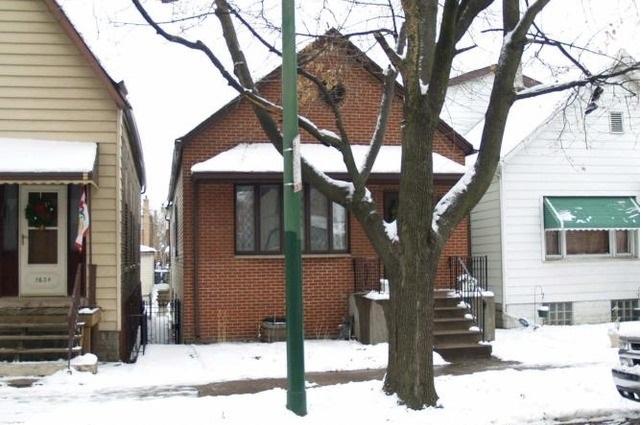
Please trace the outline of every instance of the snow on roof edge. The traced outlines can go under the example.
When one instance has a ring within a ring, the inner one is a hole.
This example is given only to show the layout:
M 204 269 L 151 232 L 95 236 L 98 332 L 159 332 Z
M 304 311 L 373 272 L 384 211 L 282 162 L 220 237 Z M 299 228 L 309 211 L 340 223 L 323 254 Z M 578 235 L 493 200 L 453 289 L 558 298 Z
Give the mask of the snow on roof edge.
M 241 143 L 204 161 L 192 165 L 191 170 L 192 174 L 205 173 L 218 173 L 241 172 L 253 173 L 270 172 L 282 173 L 284 160 L 272 144 L 264 142 L 258 143 Z M 341 154 L 336 149 L 317 144 L 305 143 L 301 147 L 302 156 L 322 171 L 328 173 L 347 173 Z M 395 174 L 400 172 L 401 154 L 401 145 L 386 145 L 381 147 L 379 154 L 373 166 L 372 174 Z M 434 174 L 464 174 L 465 166 L 437 153 L 433 153 Z M 369 145 L 352 145 L 353 154 L 359 168 L 366 155 Z

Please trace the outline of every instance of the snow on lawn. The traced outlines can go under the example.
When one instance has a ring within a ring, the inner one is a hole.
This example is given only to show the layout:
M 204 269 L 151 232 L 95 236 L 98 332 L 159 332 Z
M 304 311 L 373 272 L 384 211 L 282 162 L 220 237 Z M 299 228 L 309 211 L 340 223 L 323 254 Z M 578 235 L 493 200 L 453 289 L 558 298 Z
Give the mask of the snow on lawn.
M 307 389 L 308 415 L 302 419 L 285 410 L 286 391 L 276 389 L 255 394 L 214 397 L 124 398 L 113 397 L 102 401 L 80 401 L 48 405 L 34 398 L 29 403 L 29 409 L 34 413 L 25 416 L 25 422 L 33 425 L 66 423 L 69 418 L 83 418 L 82 423 L 96 425 L 123 423 L 179 424 L 188 422 L 192 425 L 209 424 L 311 424 L 320 425 L 353 423 L 415 425 L 432 423 L 453 425 L 550 423 L 556 417 L 584 417 L 618 413 L 635 414 L 638 410 L 638 404 L 621 398 L 614 389 L 608 369 L 596 366 L 587 367 L 521 371 L 511 370 L 492 371 L 460 376 L 443 376 L 435 379 L 442 407 L 413 412 L 398 404 L 396 397 L 385 395 L 381 390 L 381 381 L 371 381 Z
M 531 328 L 508 329 L 496 329 L 496 340 L 493 345 L 493 355 L 504 360 L 512 360 L 531 365 L 564 365 L 602 362 L 617 363 L 617 352 L 611 348 L 607 330 L 614 326 L 613 324 L 598 324 L 596 325 L 557 326 L 546 326 L 535 329 Z
M 165 385 L 193 385 L 232 380 L 281 377 L 286 376 L 286 345 L 282 342 L 276 343 L 224 343 L 204 345 L 151 345 L 147 347 L 145 355 L 140 355 L 136 364 L 107 363 L 99 365 L 98 375 L 75 374 L 72 378 L 61 372 L 42 381 L 49 384 L 62 384 L 72 379 L 85 386 L 106 388 L 111 387 L 143 387 Z M 310 372 L 344 370 L 386 368 L 388 344 L 364 345 L 354 341 L 320 340 L 313 340 L 305 342 L 305 369 Z M 434 360 L 436 364 L 446 364 L 436 353 Z
M 411 411 L 398 404 L 396 397 L 384 395 L 380 381 L 357 382 L 325 387 L 312 387 L 307 390 L 309 416 L 298 418 L 284 408 L 286 395 L 284 390 L 276 389 L 253 394 L 198 398 L 194 388 L 178 386 L 250 378 L 285 376 L 285 344 L 233 343 L 187 346 L 151 346 L 135 365 L 101 364 L 97 375 L 61 372 L 41 380 L 34 387 L 18 389 L 0 385 L 0 424 L 49 424 L 66 423 L 71 418 L 82 418 L 82 424 L 147 423 L 174 425 L 188 421 L 192 425 L 220 423 L 229 424 L 279 423 L 284 424 L 370 423 L 375 424 L 497 424 L 550 423 L 556 416 L 569 418 L 619 414 L 638 414 L 639 405 L 619 396 L 611 380 L 611 367 L 617 363 L 617 349 L 610 348 L 607 331 L 611 324 L 562 327 L 545 327 L 538 329 L 499 330 L 493 346 L 494 356 L 521 363 L 520 367 L 478 372 L 464 375 L 442 375 L 435 379 L 442 408 Z M 342 370 L 385 367 L 387 353 L 387 344 L 368 346 L 346 341 L 306 341 L 306 367 L 307 371 Z M 436 356 L 437 365 L 444 362 Z

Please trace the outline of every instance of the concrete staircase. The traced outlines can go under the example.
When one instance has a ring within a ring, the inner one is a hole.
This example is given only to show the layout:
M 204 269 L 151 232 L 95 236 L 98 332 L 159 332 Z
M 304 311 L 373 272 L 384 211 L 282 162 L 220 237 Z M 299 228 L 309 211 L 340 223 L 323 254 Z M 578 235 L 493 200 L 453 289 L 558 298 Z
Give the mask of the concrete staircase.
M 38 361 L 62 359 L 66 359 L 68 355 L 68 331 L 67 314 L 71 300 L 66 299 L 52 299 L 9 302 L 0 306 L 0 361 Z M 82 328 L 82 323 L 77 323 L 73 344 L 73 355 L 81 354 Z
M 482 331 L 475 328 L 475 323 L 467 308 L 461 305 L 461 298 L 450 296 L 451 290 L 436 289 L 434 293 L 435 298 L 434 317 L 434 348 L 446 361 L 454 361 L 475 358 L 488 358 L 491 354 L 491 345 L 482 343 Z

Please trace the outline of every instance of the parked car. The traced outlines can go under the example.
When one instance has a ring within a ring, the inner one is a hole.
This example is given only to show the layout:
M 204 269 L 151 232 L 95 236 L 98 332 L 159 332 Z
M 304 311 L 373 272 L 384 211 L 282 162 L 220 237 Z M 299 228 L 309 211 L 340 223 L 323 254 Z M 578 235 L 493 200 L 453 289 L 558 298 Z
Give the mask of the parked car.
M 624 397 L 635 401 L 640 402 L 640 322 L 626 322 L 620 324 L 619 333 L 619 365 L 612 369 L 612 375 L 618 392 Z

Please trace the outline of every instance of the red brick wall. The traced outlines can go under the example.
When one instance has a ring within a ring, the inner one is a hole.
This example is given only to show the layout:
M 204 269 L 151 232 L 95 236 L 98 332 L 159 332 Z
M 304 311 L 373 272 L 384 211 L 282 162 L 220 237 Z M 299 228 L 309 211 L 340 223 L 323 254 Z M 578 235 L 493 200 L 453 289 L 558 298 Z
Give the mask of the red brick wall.
M 284 281 L 283 258 L 234 256 L 233 182 L 202 182 L 198 184 L 198 212 L 193 211 L 193 181 L 189 167 L 244 142 L 258 142 L 267 140 L 247 101 L 241 100 L 213 119 L 207 121 L 188 139 L 183 142 L 183 203 L 181 212 L 183 281 L 183 336 L 188 341 L 197 338 L 203 341 L 256 338 L 260 321 L 267 316 L 284 314 Z M 352 256 L 376 256 L 356 219 L 350 218 L 351 255 L 307 257 L 303 259 L 305 328 L 307 337 L 334 335 L 347 310 L 347 296 L 353 290 Z M 340 79 L 346 88 L 346 97 L 341 107 L 351 143 L 369 143 L 376 119 L 381 93 L 381 81 L 353 60 L 336 51 L 319 57 L 309 65 L 317 74 L 321 72 L 326 80 Z M 300 111 L 321 127 L 336 130 L 330 109 L 307 83 L 300 81 Z M 447 244 L 444 255 L 468 255 L 468 221 L 461 224 Z M 402 106 L 401 99 L 395 98 L 385 144 L 399 144 L 401 139 Z M 434 143 L 434 151 L 464 164 L 464 153 L 443 134 L 437 134 Z M 268 76 L 260 87 L 262 94 L 275 101 L 279 101 L 280 83 L 277 73 Z M 194 288 L 194 253 L 193 216 L 197 217 L 199 252 L 198 289 Z M 371 190 L 379 208 L 383 208 L 383 187 L 372 186 Z M 446 258 L 438 271 L 438 283 L 445 283 L 447 277 Z M 199 317 L 195 319 L 194 292 L 199 300 Z M 311 136 L 302 133 L 303 142 L 312 142 Z M 439 190 L 446 192 L 448 186 L 439 186 Z

